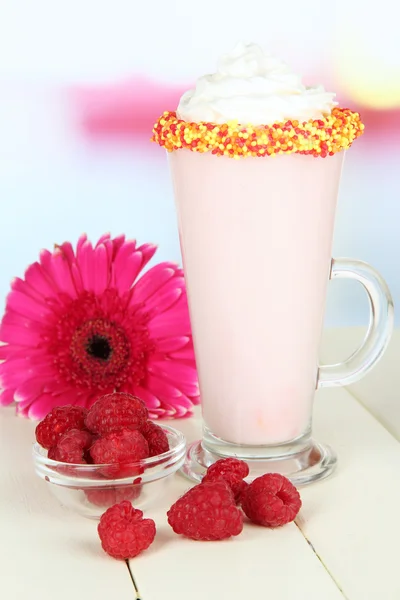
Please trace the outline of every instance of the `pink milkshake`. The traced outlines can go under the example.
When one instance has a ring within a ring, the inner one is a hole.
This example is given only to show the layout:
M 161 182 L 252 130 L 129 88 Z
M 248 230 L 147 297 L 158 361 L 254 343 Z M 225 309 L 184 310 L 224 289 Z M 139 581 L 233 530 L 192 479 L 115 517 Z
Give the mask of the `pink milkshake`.
M 181 243 L 199 379 L 204 425 L 204 439 L 189 450 L 185 473 L 198 480 L 209 463 L 221 456 L 236 456 L 262 463 L 264 469 L 285 472 L 297 483 L 304 483 L 329 475 L 336 461 L 333 451 L 311 440 L 312 404 L 319 382 L 337 386 L 348 378 L 358 378 L 375 363 L 390 335 L 390 297 L 383 281 L 371 270 L 360 275 L 355 262 L 334 265 L 335 276 L 353 276 L 361 282 L 386 316 L 386 322 L 372 322 L 371 331 L 382 331 L 378 342 L 370 336 L 350 370 L 318 367 L 318 353 L 324 316 L 326 292 L 332 266 L 331 252 L 337 199 L 344 152 L 363 130 L 358 114 L 337 107 L 333 96 L 321 87 L 308 88 L 280 61 L 264 53 L 258 46 L 241 44 L 220 60 L 217 73 L 200 78 L 195 89 L 184 94 L 176 113 L 164 113 L 154 128 L 155 140 L 168 149 L 177 210 Z
M 327 284 L 329 277 L 335 210 L 343 156 L 343 152 L 325 160 L 314 160 L 307 156 L 294 155 L 263 159 L 251 157 L 240 161 L 182 150 L 169 155 L 177 207 L 181 239 L 205 425 L 215 436 L 236 444 L 255 445 L 279 444 L 297 438 L 309 428 L 312 404 L 318 374 L 318 350 L 322 328 Z

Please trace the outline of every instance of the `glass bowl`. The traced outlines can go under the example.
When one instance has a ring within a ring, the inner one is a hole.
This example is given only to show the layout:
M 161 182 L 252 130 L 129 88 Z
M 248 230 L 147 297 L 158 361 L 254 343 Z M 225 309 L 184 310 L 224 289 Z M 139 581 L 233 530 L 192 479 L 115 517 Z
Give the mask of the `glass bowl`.
M 126 500 L 130 500 L 135 508 L 144 509 L 160 496 L 170 476 L 174 474 L 184 463 L 186 448 L 186 440 L 182 433 L 170 427 L 161 426 L 168 438 L 170 450 L 162 454 L 133 463 L 122 465 L 123 473 L 119 473 L 117 478 L 112 478 L 119 469 L 118 465 L 89 464 L 67 464 L 47 458 L 47 451 L 36 442 L 33 446 L 33 457 L 36 474 L 47 482 L 51 491 L 57 498 L 62 505 L 85 517 L 99 519 L 106 509 L 116 503 Z

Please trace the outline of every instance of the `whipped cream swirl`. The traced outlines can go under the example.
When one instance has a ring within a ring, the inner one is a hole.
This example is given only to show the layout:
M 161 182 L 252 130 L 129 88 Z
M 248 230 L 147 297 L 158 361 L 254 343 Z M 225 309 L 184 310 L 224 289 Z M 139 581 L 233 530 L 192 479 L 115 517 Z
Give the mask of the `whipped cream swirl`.
M 265 53 L 258 45 L 239 43 L 230 54 L 225 55 L 219 60 L 217 72 L 198 78 L 195 89 L 187 91 L 181 98 L 177 111 L 178 118 L 190 122 L 206 121 L 220 124 L 235 120 L 242 125 L 270 125 L 290 119 L 302 122 L 312 119 L 318 119 L 330 114 L 333 107 L 337 104 L 334 100 L 335 94 L 326 92 L 322 86 L 307 87 L 303 85 L 299 76 L 291 72 L 288 66 L 278 59 Z

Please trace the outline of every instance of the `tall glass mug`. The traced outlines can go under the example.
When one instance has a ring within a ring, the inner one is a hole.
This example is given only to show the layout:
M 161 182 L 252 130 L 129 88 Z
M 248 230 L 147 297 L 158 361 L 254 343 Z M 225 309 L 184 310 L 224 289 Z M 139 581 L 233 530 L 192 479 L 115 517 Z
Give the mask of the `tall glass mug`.
M 154 140 L 168 150 L 178 217 L 182 252 L 199 379 L 203 421 L 203 438 L 189 447 L 183 472 L 194 480 L 200 480 L 208 466 L 221 457 L 237 457 L 249 462 L 251 479 L 264 472 L 281 472 L 297 484 L 305 484 L 328 476 L 337 464 L 334 450 L 312 439 L 312 413 L 316 388 L 345 385 L 358 381 L 373 367 L 386 348 L 393 328 L 393 303 L 384 279 L 367 263 L 350 259 L 331 259 L 336 206 L 344 153 L 364 130 L 358 114 L 338 107 L 332 94 L 320 87 L 305 87 L 287 66 L 254 44 L 241 44 L 219 61 L 217 73 L 199 78 L 195 88 L 182 96 L 177 113 L 164 113 L 154 127 Z M 362 346 L 344 363 L 321 367 L 318 357 L 323 324 L 328 280 L 334 278 L 354 278 L 365 288 L 370 306 L 370 323 Z
M 285 474 L 296 484 L 304 484 L 329 475 L 337 462 L 332 449 L 312 440 L 312 408 L 316 388 L 354 384 L 375 365 L 387 345 L 392 330 L 392 302 L 388 288 L 380 275 L 366 263 L 350 259 L 331 259 L 335 212 L 344 152 L 321 160 L 295 154 L 262 159 L 252 157 L 241 160 L 196 153 L 183 149 L 169 154 L 175 196 L 200 388 L 204 429 L 203 439 L 190 446 L 184 470 L 190 477 L 199 480 L 212 462 L 221 457 L 239 457 L 249 462 L 253 477 L 261 472 L 276 471 Z M 329 366 L 318 365 L 318 354 L 323 324 L 327 285 L 330 278 L 353 278 L 365 288 L 370 305 L 370 324 L 362 346 L 345 363 Z

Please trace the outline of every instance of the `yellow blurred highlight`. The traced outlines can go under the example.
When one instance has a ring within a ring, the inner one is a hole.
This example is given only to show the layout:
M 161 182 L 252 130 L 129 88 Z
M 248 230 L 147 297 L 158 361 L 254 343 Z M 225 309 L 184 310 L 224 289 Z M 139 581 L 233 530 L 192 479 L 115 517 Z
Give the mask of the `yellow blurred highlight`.
M 360 105 L 375 109 L 391 109 L 400 107 L 400 37 L 398 33 L 398 24 L 400 16 L 400 9 L 396 9 L 396 14 L 389 10 L 390 0 L 380 0 L 379 10 L 365 10 L 364 3 L 359 0 L 355 0 L 346 7 L 346 18 L 337 23 L 335 38 L 333 44 L 334 69 L 338 80 L 339 87 L 349 99 Z M 392 13 L 392 18 L 387 17 Z
M 340 72 L 340 79 L 341 87 L 348 97 L 357 104 L 371 108 L 378 109 L 391 109 L 400 107 L 400 69 L 388 69 L 386 65 L 380 65 L 372 71 L 364 72 L 361 68 L 357 69 L 356 65 L 350 65 L 347 62 L 345 66 Z

